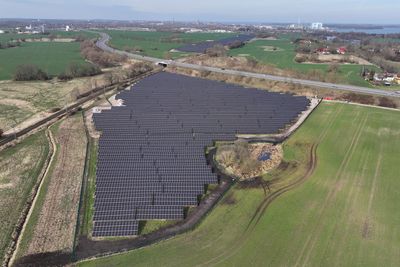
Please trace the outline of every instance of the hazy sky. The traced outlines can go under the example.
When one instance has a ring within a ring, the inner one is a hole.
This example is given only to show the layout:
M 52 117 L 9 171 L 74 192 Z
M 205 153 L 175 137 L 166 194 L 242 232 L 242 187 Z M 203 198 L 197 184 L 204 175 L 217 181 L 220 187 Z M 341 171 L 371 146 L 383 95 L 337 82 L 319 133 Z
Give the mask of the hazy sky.
M 0 18 L 49 18 L 72 19 L 110 19 L 131 20 L 150 19 L 170 20 L 233 21 L 254 22 L 258 21 L 267 22 L 296 22 L 300 20 L 306 22 L 316 21 L 346 23 L 385 23 L 400 24 L 400 0 L 336 0 L 332 1 L 314 0 L 199 0 L 192 1 L 188 0 L 68 0 L 0 0 Z

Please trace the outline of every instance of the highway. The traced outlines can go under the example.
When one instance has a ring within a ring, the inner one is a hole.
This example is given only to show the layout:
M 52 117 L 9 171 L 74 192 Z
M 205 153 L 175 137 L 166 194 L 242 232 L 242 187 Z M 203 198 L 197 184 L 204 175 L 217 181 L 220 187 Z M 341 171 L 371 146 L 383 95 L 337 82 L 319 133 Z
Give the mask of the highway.
M 192 64 L 184 63 L 172 60 L 167 60 L 145 56 L 140 55 L 119 50 L 109 47 L 107 44 L 110 39 L 109 35 L 105 33 L 100 33 L 101 37 L 96 44 L 99 48 L 105 51 L 127 56 L 134 59 L 146 61 L 154 63 L 163 62 L 167 63 L 170 66 L 182 67 L 200 71 L 207 71 L 231 75 L 248 77 L 295 84 L 307 86 L 323 88 L 333 90 L 345 91 L 359 93 L 392 97 L 400 97 L 400 93 L 395 92 L 356 86 L 315 81 L 309 80 L 299 79 L 280 76 L 241 71 L 228 69 L 224 69 L 213 67 Z

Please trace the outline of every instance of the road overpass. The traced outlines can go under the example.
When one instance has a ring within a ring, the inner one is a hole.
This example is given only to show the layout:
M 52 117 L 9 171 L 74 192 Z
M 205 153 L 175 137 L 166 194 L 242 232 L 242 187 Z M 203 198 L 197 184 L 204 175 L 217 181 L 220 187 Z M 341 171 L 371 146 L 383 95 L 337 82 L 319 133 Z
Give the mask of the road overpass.
M 191 64 L 180 62 L 173 60 L 167 60 L 145 56 L 115 49 L 107 45 L 107 42 L 111 39 L 109 35 L 105 33 L 99 33 L 101 37 L 96 44 L 99 48 L 105 51 L 122 55 L 135 59 L 155 63 L 164 62 L 171 66 L 173 66 L 191 69 L 199 71 L 207 71 L 224 74 L 269 80 L 273 81 L 304 85 L 305 86 L 317 87 L 332 90 L 344 91 L 390 97 L 400 97 L 400 93 L 396 92 L 357 86 L 338 84 L 309 80 L 292 78 L 288 77 L 273 75 L 256 73 L 236 70 L 228 69 L 224 69 L 213 67 Z

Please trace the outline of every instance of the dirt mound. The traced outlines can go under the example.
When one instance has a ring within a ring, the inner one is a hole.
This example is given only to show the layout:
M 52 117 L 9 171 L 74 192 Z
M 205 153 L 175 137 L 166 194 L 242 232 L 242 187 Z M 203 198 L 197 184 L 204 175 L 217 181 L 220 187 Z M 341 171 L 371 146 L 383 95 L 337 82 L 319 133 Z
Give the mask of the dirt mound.
M 277 167 L 281 163 L 283 151 L 281 145 L 275 145 L 268 143 L 256 143 L 250 144 L 243 142 L 239 142 L 234 144 L 222 146 L 218 148 L 215 158 L 220 167 L 228 174 L 236 177 L 241 180 L 245 180 L 260 176 Z M 264 161 L 261 157 L 267 155 Z

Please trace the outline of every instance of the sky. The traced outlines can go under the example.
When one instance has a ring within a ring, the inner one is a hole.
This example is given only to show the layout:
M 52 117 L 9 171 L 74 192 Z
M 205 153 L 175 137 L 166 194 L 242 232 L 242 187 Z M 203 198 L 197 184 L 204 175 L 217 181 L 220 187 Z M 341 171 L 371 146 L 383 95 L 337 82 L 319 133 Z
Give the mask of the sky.
M 206 21 L 235 22 L 296 22 L 300 20 L 302 22 L 345 23 L 394 24 L 400 24 L 400 0 L 336 0 L 332 1 L 310 0 L 194 0 L 70 0 L 0 0 L 0 18 L 84 19 L 146 20 Z

